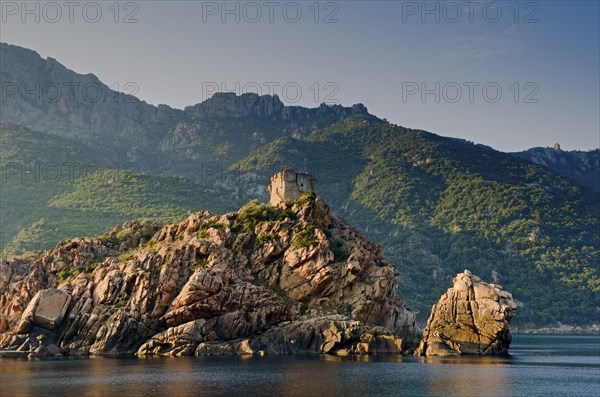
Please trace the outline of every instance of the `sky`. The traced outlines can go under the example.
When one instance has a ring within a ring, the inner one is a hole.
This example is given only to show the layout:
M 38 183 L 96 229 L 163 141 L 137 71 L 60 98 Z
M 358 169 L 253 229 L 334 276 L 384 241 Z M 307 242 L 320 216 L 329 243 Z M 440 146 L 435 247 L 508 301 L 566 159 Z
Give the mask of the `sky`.
M 1 0 L 0 41 L 33 49 L 44 57 L 52 57 L 77 73 L 93 73 L 109 86 L 130 93 L 149 103 L 182 108 L 205 100 L 216 91 L 253 92 L 278 95 L 285 104 L 317 107 L 321 102 L 344 104 L 364 103 L 371 113 L 401 126 L 426 130 L 445 136 L 458 137 L 510 152 L 538 146 L 552 146 L 556 141 L 566 150 L 588 150 L 600 147 L 600 6 L 598 1 L 268 1 L 123 1 L 26 2 Z

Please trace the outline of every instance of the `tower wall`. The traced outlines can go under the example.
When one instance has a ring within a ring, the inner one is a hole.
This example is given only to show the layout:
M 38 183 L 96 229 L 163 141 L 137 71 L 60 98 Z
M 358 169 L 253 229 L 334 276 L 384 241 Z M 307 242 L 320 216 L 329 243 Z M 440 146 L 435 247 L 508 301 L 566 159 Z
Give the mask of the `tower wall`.
M 272 176 L 269 187 L 270 199 L 269 203 L 275 207 L 286 200 L 295 201 L 305 192 L 314 192 L 316 183 L 316 179 L 307 173 L 297 172 L 292 169 L 285 169 L 285 170 Z

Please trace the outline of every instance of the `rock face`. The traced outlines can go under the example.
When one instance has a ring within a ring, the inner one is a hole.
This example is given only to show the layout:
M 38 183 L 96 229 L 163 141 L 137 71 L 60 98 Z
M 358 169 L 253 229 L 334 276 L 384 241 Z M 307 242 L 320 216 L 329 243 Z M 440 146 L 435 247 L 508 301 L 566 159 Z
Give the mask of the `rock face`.
M 50 330 L 54 330 L 59 326 L 63 319 L 70 303 L 71 296 L 65 292 L 57 289 L 47 289 L 38 291 L 34 297 L 29 303 L 22 316 L 20 322 L 17 326 L 17 331 L 20 333 L 28 332 L 32 325 L 36 325 Z
M 238 118 L 247 116 L 264 117 L 271 117 L 282 112 L 284 105 L 280 100 L 278 96 L 265 95 L 261 96 L 253 93 L 249 93 L 239 96 L 232 92 L 227 93 L 215 93 L 212 97 L 201 103 L 194 106 L 188 107 L 185 109 L 199 118 L 225 118 L 229 117 Z
M 207 323 L 203 320 L 196 320 L 156 335 L 138 349 L 137 355 L 216 355 L 267 354 L 326 353 L 339 355 L 362 354 L 395 354 L 402 353 L 405 346 L 405 341 L 385 328 L 367 326 L 359 321 L 351 320 L 342 315 L 331 315 L 281 323 L 258 335 L 253 335 L 248 338 L 230 340 L 226 342 L 209 340 L 203 341 L 201 336 L 205 331 Z
M 447 291 L 433 307 L 419 346 L 415 354 L 427 356 L 451 356 L 463 354 L 493 355 L 507 353 L 511 340 L 509 323 L 515 314 L 517 306 L 510 293 L 503 291 L 499 285 L 485 283 L 478 277 L 467 270 L 453 278 L 454 286 Z
M 50 134 L 75 139 L 78 144 L 95 148 L 87 152 L 94 157 L 89 160 L 104 165 L 134 162 L 139 169 L 157 174 L 164 172 L 201 180 L 207 176 L 197 170 L 208 162 L 218 162 L 227 168 L 267 142 L 286 136 L 303 137 L 318 129 L 326 127 L 351 115 L 369 115 L 365 105 L 359 104 L 349 107 L 323 104 L 317 108 L 284 105 L 277 95 L 218 93 L 202 102 L 181 110 L 164 105 L 154 106 L 134 97 L 138 89 L 136 82 L 106 85 L 93 74 L 78 74 L 51 58 L 43 59 L 36 51 L 0 42 L 0 80 L 3 84 L 0 120 Z M 123 151 L 124 146 L 130 147 L 127 151 Z
M 4 326 L 0 348 L 35 353 L 62 352 L 99 354 L 182 355 L 316 352 L 344 354 L 397 353 L 416 342 L 415 313 L 406 309 L 396 291 L 396 269 L 383 260 L 381 245 L 366 241 L 361 233 L 340 219 L 330 216 L 329 209 L 318 196 L 303 196 L 299 201 L 276 208 L 251 202 L 238 212 L 218 216 L 205 212 L 194 214 L 181 223 L 157 228 L 150 224 L 128 223 L 97 239 L 81 239 L 65 242 L 35 257 L 4 262 L 0 271 L 0 309 Z

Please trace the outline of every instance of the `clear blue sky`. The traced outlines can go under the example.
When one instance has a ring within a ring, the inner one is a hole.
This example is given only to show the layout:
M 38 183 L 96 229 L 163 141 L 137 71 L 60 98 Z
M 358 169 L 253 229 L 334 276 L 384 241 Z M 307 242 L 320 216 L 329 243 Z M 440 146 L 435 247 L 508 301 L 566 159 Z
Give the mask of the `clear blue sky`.
M 363 102 L 372 113 L 400 125 L 428 130 L 442 135 L 460 137 L 507 151 L 560 143 L 564 149 L 592 149 L 600 146 L 600 27 L 600 10 L 598 1 L 546 1 L 524 2 L 504 1 L 452 2 L 373 2 L 362 1 L 310 2 L 228 2 L 225 11 L 221 2 L 159 2 L 141 1 L 120 3 L 117 14 L 112 2 L 79 2 L 71 11 L 59 0 L 60 11 L 44 2 L 29 2 L 29 15 L 21 2 L 2 2 L 1 41 L 37 50 L 43 57 L 51 56 L 79 73 L 93 73 L 113 88 L 135 81 L 138 97 L 152 104 L 164 103 L 179 109 L 196 103 L 212 93 L 215 83 L 233 91 L 256 91 L 257 84 L 264 95 L 271 89 L 287 103 L 313 107 L 327 98 L 345 105 Z M 422 89 L 432 91 L 422 98 Z

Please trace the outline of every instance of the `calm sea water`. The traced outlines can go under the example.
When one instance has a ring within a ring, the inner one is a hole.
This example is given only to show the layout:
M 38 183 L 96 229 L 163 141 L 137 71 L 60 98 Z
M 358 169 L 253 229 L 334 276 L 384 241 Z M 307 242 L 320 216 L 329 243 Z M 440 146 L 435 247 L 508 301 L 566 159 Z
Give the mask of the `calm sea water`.
M 600 396 L 600 335 L 521 335 L 515 335 L 509 358 L 464 357 L 455 359 L 426 359 L 390 356 L 359 358 L 341 358 L 325 356 L 290 356 L 138 359 L 134 358 L 44 359 L 0 359 L 0 396 L 113 396 L 128 397 L 149 395 L 166 396 L 317 396 L 555 396 Z

